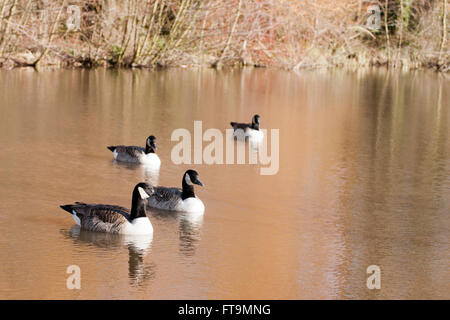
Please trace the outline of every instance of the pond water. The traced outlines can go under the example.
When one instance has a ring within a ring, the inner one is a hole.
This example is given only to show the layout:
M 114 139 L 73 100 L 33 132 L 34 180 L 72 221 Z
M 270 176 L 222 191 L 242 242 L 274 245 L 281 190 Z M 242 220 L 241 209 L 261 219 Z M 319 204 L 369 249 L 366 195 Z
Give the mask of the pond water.
M 396 72 L 379 69 L 358 71 L 330 70 L 303 71 L 298 73 L 268 69 L 215 71 L 210 69 L 149 71 L 107 70 L 42 70 L 0 70 L 0 298 L 5 299 L 314 299 L 347 299 L 450 298 L 450 82 L 442 75 L 432 72 Z M 137 182 L 147 180 L 166 186 L 181 186 L 182 175 L 188 167 L 197 170 L 204 187 L 196 187 L 196 194 L 204 202 L 206 209 L 203 217 L 167 214 L 152 210 L 146 211 L 155 229 L 153 239 L 142 245 L 123 237 L 87 232 L 74 227 L 74 220 L 58 206 L 76 201 L 131 206 L 131 190 Z M 170 141 L 173 130 L 183 128 L 193 132 L 194 120 L 202 120 L 202 129 L 216 128 L 225 133 L 230 121 L 249 122 L 255 113 L 261 115 L 261 128 L 279 130 L 279 169 L 275 175 L 260 175 L 261 164 L 175 164 L 170 155 L 177 141 Z M 150 173 L 142 167 L 115 163 L 107 145 L 143 145 L 150 134 L 156 135 L 162 165 L 158 174 Z M 79 265 L 81 273 L 81 290 L 70 290 L 66 287 L 67 267 Z M 381 289 L 369 290 L 366 285 L 369 265 L 378 265 L 381 271 Z

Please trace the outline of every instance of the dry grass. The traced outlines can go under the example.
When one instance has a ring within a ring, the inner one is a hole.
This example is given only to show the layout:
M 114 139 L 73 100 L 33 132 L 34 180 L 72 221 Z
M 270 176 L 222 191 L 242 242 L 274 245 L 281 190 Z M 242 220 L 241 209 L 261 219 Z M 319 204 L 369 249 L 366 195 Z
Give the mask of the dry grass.
M 4 66 L 24 66 L 49 65 L 89 67 L 98 65 L 130 67 L 185 66 L 274 66 L 289 69 L 336 66 L 354 66 L 387 65 L 406 68 L 431 67 L 444 71 L 449 71 L 448 16 L 447 0 L 383 0 L 377 1 L 347 0 L 176 0 L 93 0 L 87 1 L 51 0 L 0 0 L 0 64 Z M 370 14 L 366 8 L 376 3 L 381 9 L 381 28 L 375 31 L 367 29 L 365 25 Z M 68 29 L 68 19 L 75 17 L 73 8 L 80 8 L 80 29 Z

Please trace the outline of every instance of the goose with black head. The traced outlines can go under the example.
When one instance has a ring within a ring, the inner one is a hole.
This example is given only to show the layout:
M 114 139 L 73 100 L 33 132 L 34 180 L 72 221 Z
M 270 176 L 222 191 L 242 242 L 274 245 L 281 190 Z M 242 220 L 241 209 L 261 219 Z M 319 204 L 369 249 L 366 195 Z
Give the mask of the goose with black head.
M 156 145 L 156 137 L 152 135 L 147 138 L 145 148 L 137 146 L 126 146 L 122 145 L 114 146 L 107 146 L 108 149 L 113 152 L 114 158 L 115 160 L 123 162 L 138 163 L 160 167 L 161 162 L 159 157 L 156 153 L 157 148 Z
M 255 114 L 252 119 L 252 123 L 244 123 L 230 122 L 230 124 L 233 128 L 235 137 L 239 137 L 242 136 L 254 139 L 261 139 L 263 135 L 262 131 L 260 131 L 260 116 L 257 114 Z
M 81 229 L 92 231 L 119 234 L 135 235 L 152 234 L 153 230 L 152 224 L 146 215 L 146 202 L 149 197 L 153 195 L 154 189 L 151 185 L 141 182 L 136 185 L 132 193 L 132 199 L 131 210 L 116 205 L 100 204 L 90 204 L 79 202 L 75 202 L 74 204 L 62 205 L 60 207 L 71 214 L 77 225 L 81 226 Z
M 203 213 L 205 208 L 203 203 L 195 194 L 194 189 L 194 185 L 204 186 L 203 184 L 199 179 L 198 173 L 194 170 L 187 170 L 184 174 L 182 180 L 182 188 L 157 186 L 159 187 L 154 187 L 154 193 L 149 197 L 148 202 L 149 207 L 167 210 L 185 212 L 192 212 Z

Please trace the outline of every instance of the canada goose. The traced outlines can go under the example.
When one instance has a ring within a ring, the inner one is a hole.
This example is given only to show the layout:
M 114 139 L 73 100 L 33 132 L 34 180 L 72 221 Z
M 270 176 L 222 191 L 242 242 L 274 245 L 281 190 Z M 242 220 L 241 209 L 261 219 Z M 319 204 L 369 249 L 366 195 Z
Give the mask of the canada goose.
M 193 170 L 188 170 L 183 174 L 182 184 L 182 188 L 154 187 L 154 191 L 148 200 L 148 206 L 156 208 L 166 210 L 189 212 L 203 213 L 204 209 L 204 205 L 202 201 L 194 195 L 194 184 L 203 186 L 202 182 L 198 178 L 198 173 Z
M 153 229 L 152 224 L 146 215 L 145 202 L 153 193 L 153 187 L 143 182 L 136 185 L 132 194 L 132 201 L 131 210 L 116 205 L 94 204 L 89 204 L 78 202 L 72 204 L 59 206 L 67 212 L 71 213 L 77 225 L 80 225 L 82 229 L 93 231 L 120 234 L 153 234 Z
M 261 132 L 259 127 L 260 123 L 260 116 L 257 114 L 253 116 L 251 124 L 247 123 L 243 123 L 231 122 L 230 123 L 234 130 L 234 135 L 237 136 L 242 135 L 242 133 L 246 136 L 250 138 L 262 138 L 262 132 Z
M 156 143 L 156 137 L 152 135 L 147 138 L 146 143 L 146 147 L 144 148 L 136 146 L 125 146 L 121 145 L 117 146 L 108 146 L 107 148 L 113 152 L 115 160 L 125 162 L 139 163 L 157 166 L 159 167 L 161 162 L 158 156 L 155 152 L 157 150 Z

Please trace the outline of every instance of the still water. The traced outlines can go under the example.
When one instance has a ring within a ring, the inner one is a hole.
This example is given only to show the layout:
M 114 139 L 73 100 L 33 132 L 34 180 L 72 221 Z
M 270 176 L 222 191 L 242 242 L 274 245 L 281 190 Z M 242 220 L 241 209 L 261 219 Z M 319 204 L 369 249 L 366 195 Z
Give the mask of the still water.
M 0 70 L 0 299 L 63 299 L 313 299 L 450 298 L 450 82 L 442 75 L 431 72 L 390 72 L 385 70 L 343 71 L 306 71 L 299 73 L 263 69 L 234 71 L 194 70 L 141 71 L 81 70 L 36 70 Z M 58 205 L 79 201 L 130 206 L 132 189 L 137 182 L 152 178 L 165 186 L 180 186 L 182 175 L 188 167 L 197 170 L 205 187 L 195 189 L 207 208 L 202 219 L 147 211 L 155 230 L 152 242 L 138 245 L 122 237 L 80 231 L 69 214 L 60 209 Z M 203 120 L 203 129 L 216 128 L 224 132 L 230 121 L 249 121 L 254 113 L 261 115 L 261 128 L 279 129 L 279 172 L 274 175 L 260 175 L 260 165 L 176 165 L 171 161 L 172 131 L 180 127 L 193 131 L 194 120 Z M 116 144 L 143 145 L 150 134 L 156 135 L 162 166 L 156 178 L 141 167 L 116 164 L 106 146 Z M 366 287 L 367 269 L 371 264 L 381 267 L 381 290 L 370 290 Z M 67 268 L 72 264 L 81 268 L 81 290 L 67 290 Z

